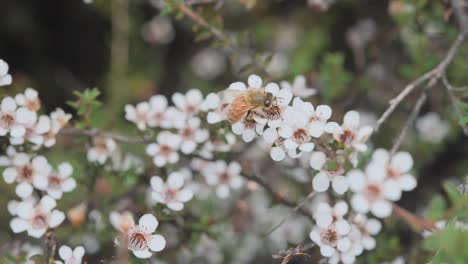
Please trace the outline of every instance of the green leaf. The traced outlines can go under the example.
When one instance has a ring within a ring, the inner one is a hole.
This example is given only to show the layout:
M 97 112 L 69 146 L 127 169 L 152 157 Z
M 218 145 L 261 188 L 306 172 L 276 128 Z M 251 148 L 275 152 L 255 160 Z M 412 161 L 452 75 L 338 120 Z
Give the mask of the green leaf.
M 462 197 L 462 195 L 456 186 L 449 182 L 445 182 L 444 185 L 444 189 L 452 203 L 455 204 L 459 203 L 458 202 Z

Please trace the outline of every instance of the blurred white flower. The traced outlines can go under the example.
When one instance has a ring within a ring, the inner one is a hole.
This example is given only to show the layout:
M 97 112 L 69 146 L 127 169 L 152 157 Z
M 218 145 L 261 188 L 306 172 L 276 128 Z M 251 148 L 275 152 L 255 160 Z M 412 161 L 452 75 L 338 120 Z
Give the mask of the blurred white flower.
M 102 165 L 106 162 L 108 158 L 112 156 L 113 152 L 117 150 L 117 145 L 115 141 L 111 138 L 103 135 L 99 135 L 92 138 L 93 142 L 93 146 L 92 146 L 88 149 L 87 156 L 88 161 L 93 163 L 95 162 Z
M 13 218 L 10 223 L 10 227 L 14 233 L 18 233 L 27 231 L 29 235 L 35 238 L 40 238 L 45 234 L 48 228 L 54 228 L 61 224 L 65 218 L 64 212 L 54 209 L 56 206 L 56 201 L 51 197 L 46 195 L 36 204 L 31 200 L 26 200 L 18 204 L 17 213 L 17 217 Z
M 0 59 L 0 86 L 10 85 L 12 82 L 12 76 L 9 74 L 8 73 L 9 67 L 7 63 L 4 60 Z
M 345 148 L 353 148 L 359 152 L 363 152 L 367 150 L 367 146 L 365 143 L 369 137 L 372 133 L 373 129 L 369 126 L 360 126 L 360 114 L 356 111 L 352 110 L 345 113 L 343 124 L 341 125 L 341 129 L 340 133 L 334 133 L 334 138 L 345 146 Z
M 121 232 L 126 234 L 130 229 L 132 227 L 135 225 L 133 215 L 131 212 L 127 211 L 120 213 L 114 211 L 112 212 L 111 212 L 109 216 L 109 220 L 113 227 L 117 230 Z
M 18 112 L 16 101 L 10 97 L 6 97 L 2 99 L 0 106 L 0 136 L 4 136 L 10 133 L 10 136 L 17 138 L 22 137 L 26 133 L 26 129 L 24 124 L 29 118 L 29 111 L 23 110 Z
M 287 72 L 289 64 L 289 58 L 287 54 L 283 52 L 276 52 L 272 55 L 271 59 L 266 67 L 266 72 L 274 77 L 280 77 L 284 75 Z
M 156 201 L 160 203 L 167 204 L 168 208 L 174 211 L 181 211 L 184 207 L 184 203 L 192 199 L 193 195 L 193 192 L 187 188 L 184 187 L 184 178 L 182 174 L 178 172 L 174 172 L 169 175 L 166 184 L 159 176 L 153 176 L 150 183 L 153 191 L 152 194 L 152 198 Z
M 164 16 L 156 16 L 148 22 L 144 24 L 141 30 L 141 34 L 144 40 L 150 43 L 164 44 L 168 44 L 174 39 L 175 35 L 175 31 L 173 27 L 172 23 L 168 17 Z
M 35 89 L 31 88 L 26 88 L 24 92 L 24 93 L 17 94 L 15 97 L 15 100 L 19 106 L 25 107 L 27 109 L 32 112 L 38 112 L 38 111 L 41 107 L 41 103 L 39 97 L 38 98 L 38 93 Z
M 385 176 L 381 173 L 374 173 L 373 169 L 368 167 L 366 170 L 366 174 L 360 170 L 354 169 L 347 173 L 349 187 L 354 193 L 351 199 L 351 205 L 356 212 L 361 213 L 366 213 L 370 211 L 379 218 L 384 218 L 390 215 L 392 211 L 392 206 L 391 201 L 396 201 L 400 199 L 401 195 L 401 189 L 393 182 L 385 181 Z
M 218 197 L 223 199 L 227 198 L 230 194 L 230 189 L 238 189 L 242 186 L 244 182 L 241 173 L 241 168 L 240 164 L 234 161 L 229 163 L 228 166 L 225 161 L 219 159 L 218 161 L 210 163 L 203 169 L 202 173 L 208 185 L 216 188 L 216 193 Z
M 64 162 L 58 165 L 58 171 L 53 171 L 49 174 L 48 179 L 48 184 L 46 190 L 48 195 L 55 199 L 59 199 L 62 198 L 63 192 L 70 192 L 76 188 L 76 181 L 71 177 L 73 173 L 73 167 L 68 162 Z
M 345 193 L 348 189 L 349 185 L 348 183 L 348 179 L 342 175 L 345 171 L 342 169 L 338 169 L 334 171 L 321 170 L 313 177 L 312 183 L 313 189 L 318 192 L 323 192 L 328 190 L 331 184 L 333 190 L 340 195 Z
M 446 121 L 442 120 L 439 114 L 434 112 L 430 112 L 421 117 L 416 120 L 416 129 L 423 139 L 432 143 L 440 143 L 447 135 L 449 131 L 449 125 Z
M 126 105 L 125 108 L 125 118 L 129 121 L 135 123 L 138 129 L 141 130 L 146 130 L 148 122 L 149 122 L 151 115 L 151 108 L 149 103 L 147 102 L 141 102 L 136 105 L 136 107 L 132 105 Z
M 33 191 L 33 186 L 39 190 L 46 190 L 48 183 L 48 175 L 50 175 L 52 168 L 45 157 L 39 156 L 32 158 L 27 153 L 17 153 L 13 158 L 10 167 L 7 167 L 3 172 L 3 177 L 6 183 L 10 184 L 16 181 L 19 183 L 16 187 L 16 194 L 21 197 L 24 198 L 31 195 Z
M 367 250 L 373 250 L 376 245 L 376 240 L 372 237 L 376 235 L 382 230 L 382 224 L 377 219 L 371 218 L 367 218 L 367 216 L 363 214 L 356 214 L 351 220 L 353 224 L 357 226 L 360 231 L 361 241 L 362 247 Z
M 323 229 L 329 228 L 331 225 L 336 224 L 339 226 L 345 226 L 350 224 L 345 220 L 344 221 L 344 217 L 348 212 L 348 206 L 346 202 L 342 201 L 338 201 L 332 208 L 328 203 L 323 202 L 318 204 L 316 209 L 314 211 L 314 218 L 317 224 L 317 226 Z
M 413 160 L 411 156 L 408 152 L 398 152 L 391 157 L 389 155 L 389 151 L 382 149 L 378 149 L 372 154 L 372 159 L 368 166 L 372 171 L 373 174 L 384 174 L 384 177 L 389 181 L 395 184 L 400 190 L 405 191 L 411 191 L 417 186 L 417 182 L 414 176 L 409 173 L 413 165 Z
M 294 78 L 294 79 L 292 84 L 287 81 L 282 81 L 280 84 L 282 88 L 286 88 L 291 90 L 293 95 L 302 98 L 307 98 L 312 96 L 316 94 L 317 90 L 316 89 L 307 87 L 306 80 L 306 79 L 303 75 L 299 75 Z
M 85 253 L 85 249 L 81 246 L 77 247 L 76 248 L 72 250 L 69 246 L 64 245 L 60 247 L 58 252 L 60 257 L 63 261 L 55 261 L 56 264 L 80 264 L 82 263 L 82 259 Z
M 191 90 L 187 91 L 185 95 L 177 92 L 172 95 L 172 100 L 175 105 L 186 117 L 190 117 L 196 115 L 200 110 L 204 99 L 202 94 L 200 90 L 196 89 L 189 89 Z
M 320 247 L 320 252 L 322 256 L 326 257 L 330 257 L 334 255 L 337 250 L 341 252 L 345 252 L 349 250 L 351 246 L 351 241 L 347 236 L 351 230 L 349 223 L 345 220 L 337 221 L 326 228 L 314 227 L 310 234 L 310 239 L 314 242 Z
M 187 154 L 193 153 L 196 149 L 198 144 L 205 142 L 209 137 L 209 131 L 205 129 L 200 128 L 201 122 L 198 117 L 192 117 L 176 127 L 178 129 L 178 133 L 181 139 L 180 149 L 182 153 Z
M 150 98 L 149 103 L 150 106 L 149 115 L 145 118 L 148 126 L 153 127 L 169 128 L 173 125 L 170 116 L 171 111 L 169 111 L 168 106 L 168 102 L 165 96 L 159 95 L 155 95 Z
M 158 167 L 164 167 L 167 163 L 172 164 L 176 163 L 179 159 L 179 155 L 177 151 L 180 147 L 181 141 L 181 137 L 178 135 L 167 131 L 163 131 L 158 134 L 157 139 L 157 143 L 153 143 L 148 145 L 146 149 L 146 152 L 148 155 L 153 157 L 153 163 Z
M 193 72 L 199 77 L 205 80 L 212 80 L 223 73 L 226 69 L 226 57 L 222 52 L 217 49 L 211 48 L 206 48 L 196 53 L 191 62 L 191 67 Z

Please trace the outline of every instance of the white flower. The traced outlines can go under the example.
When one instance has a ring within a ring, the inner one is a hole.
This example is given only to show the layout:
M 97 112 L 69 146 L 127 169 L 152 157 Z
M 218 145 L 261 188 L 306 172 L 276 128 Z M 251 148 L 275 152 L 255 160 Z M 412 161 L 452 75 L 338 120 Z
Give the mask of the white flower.
M 323 170 L 316 174 L 313 179 L 312 184 L 314 190 L 318 192 L 323 192 L 328 190 L 331 184 L 334 191 L 340 195 L 345 193 L 348 189 L 348 179 L 341 174 L 345 171 L 341 169 L 338 169 L 334 171 L 329 171 Z
M 218 197 L 224 199 L 228 197 L 230 193 L 230 189 L 239 189 L 243 184 L 243 179 L 241 175 L 241 168 L 240 164 L 234 161 L 227 165 L 225 161 L 221 160 L 211 163 L 205 167 L 202 173 L 208 185 L 216 188 L 216 193 Z
M 199 89 L 191 89 L 184 95 L 180 93 L 176 93 L 172 95 L 172 100 L 176 107 L 180 110 L 188 117 L 198 114 L 199 111 L 203 102 L 203 96 Z
M 283 117 L 284 120 L 278 130 L 278 135 L 284 139 L 284 146 L 288 151 L 289 156 L 293 158 L 299 156 L 296 151 L 303 152 L 311 152 L 314 147 L 314 143 L 310 142 L 311 141 L 311 137 L 308 130 L 309 126 L 309 121 L 307 116 L 305 113 L 308 104 L 310 106 L 312 104 L 303 102 L 300 98 L 295 98 L 292 107 L 288 107 L 284 112 Z M 268 142 L 272 138 L 265 138 Z
M 12 76 L 9 74 L 8 73 L 9 67 L 7 63 L 4 60 L 0 59 L 0 86 L 10 85 L 12 82 Z
M 328 203 L 322 202 L 318 204 L 314 212 L 314 218 L 316 222 L 318 227 L 325 229 L 329 227 L 333 224 L 335 224 L 340 227 L 344 229 L 343 232 L 350 228 L 349 223 L 342 218 L 348 213 L 348 207 L 347 203 L 343 201 L 338 201 L 332 208 Z
M 149 103 L 147 102 L 141 102 L 134 107 L 133 105 L 126 105 L 125 108 L 125 117 L 127 120 L 136 124 L 138 129 L 141 130 L 146 130 L 147 125 L 151 115 L 151 108 Z
M 157 139 L 157 143 L 153 143 L 148 145 L 146 149 L 147 154 L 153 157 L 153 163 L 158 167 L 164 167 L 167 163 L 172 164 L 176 163 L 179 159 L 179 155 L 177 152 L 180 146 L 181 142 L 181 138 L 179 135 L 171 133 L 167 131 L 163 131 L 158 134 Z
M 349 249 L 347 251 L 343 252 L 339 251 L 335 251 L 335 253 L 328 261 L 329 264 L 335 264 L 344 263 L 342 264 L 354 263 L 355 261 L 356 256 L 358 256 L 362 254 L 363 250 L 361 233 L 358 227 L 354 225 L 351 225 L 351 230 L 348 236 L 350 243 Z
M 26 134 L 22 137 L 11 137 L 9 142 L 13 145 L 19 145 L 24 144 L 25 141 L 28 141 L 34 144 L 38 147 L 44 143 L 45 135 L 50 132 L 51 126 L 51 121 L 49 117 L 45 115 L 42 115 L 38 117 L 36 113 L 29 110 L 23 107 L 18 109 L 18 112 L 24 110 L 25 114 L 28 120 L 24 123 L 26 130 Z
M 192 191 L 187 188 L 183 188 L 184 182 L 184 178 L 182 174 L 178 172 L 174 172 L 169 175 L 166 184 L 159 176 L 153 176 L 151 179 L 151 186 L 153 190 L 152 194 L 152 198 L 156 201 L 160 203 L 166 204 L 171 210 L 175 211 L 179 211 L 183 209 L 185 203 L 192 199 L 193 195 Z
M 17 105 L 14 99 L 10 97 L 6 97 L 2 99 L 0 106 L 0 136 L 5 136 L 8 132 L 13 137 L 17 138 L 21 137 L 25 134 L 26 130 L 24 123 L 28 120 L 28 115 L 27 111 L 17 111 Z
M 317 93 L 317 90 L 312 88 L 307 87 L 306 80 L 304 76 L 303 75 L 299 75 L 294 78 L 294 80 L 292 84 L 286 81 L 282 81 L 280 84 L 282 88 L 286 88 L 291 90 L 293 95 L 298 97 L 305 98 L 311 97 Z
M 166 242 L 165 238 L 162 236 L 153 234 L 158 226 L 158 221 L 153 215 L 149 214 L 144 214 L 140 219 L 138 225 L 133 224 L 124 235 L 126 238 L 128 249 L 131 250 L 136 257 L 146 259 L 152 257 L 152 252 L 150 251 L 158 252 L 165 248 Z
M 69 163 L 66 162 L 59 164 L 57 171 L 53 171 L 48 177 L 48 185 L 46 189 L 48 195 L 55 199 L 59 199 L 62 198 L 63 192 L 70 192 L 76 188 L 76 181 L 71 177 L 73 172 L 73 167 Z
M 408 152 L 397 152 L 393 157 L 389 157 L 389 152 L 383 149 L 377 149 L 372 156 L 372 160 L 369 165 L 372 169 L 374 174 L 384 174 L 387 180 L 393 182 L 403 191 L 411 191 L 417 186 L 417 182 L 414 176 L 409 173 L 413 165 L 413 160 L 411 156 Z
M 364 249 L 369 250 L 371 250 L 375 248 L 376 244 L 376 240 L 372 237 L 376 235 L 381 231 L 382 225 L 377 219 L 369 218 L 362 214 L 356 214 L 352 219 L 353 224 L 354 224 L 359 228 L 361 235 L 361 243 Z
M 371 126 L 364 126 L 360 127 L 360 116 L 358 112 L 353 110 L 347 112 L 344 117 L 344 121 L 341 127 L 340 133 L 334 133 L 334 137 L 337 141 L 341 143 L 347 148 L 353 148 L 360 152 L 366 151 L 367 149 L 365 142 L 371 134 L 373 130 Z
M 209 135 L 208 130 L 200 128 L 201 120 L 197 117 L 192 117 L 176 127 L 178 129 L 178 133 L 181 139 L 180 150 L 185 154 L 189 154 L 194 152 L 198 144 L 202 143 L 208 139 Z
M 18 204 L 17 213 L 18 217 L 13 218 L 10 223 L 10 227 L 14 233 L 19 233 L 25 231 L 27 231 L 30 236 L 37 238 L 42 237 L 46 232 L 48 228 L 54 228 L 61 224 L 65 218 L 64 212 L 54 209 L 56 206 L 56 201 L 51 197 L 46 195 L 36 204 L 30 200 L 24 201 Z
M 100 164 L 104 164 L 107 160 L 114 152 L 117 148 L 117 144 L 116 143 L 112 138 L 104 136 L 105 135 L 99 135 L 95 137 L 93 137 L 93 145 L 90 149 L 89 147 L 87 154 L 87 158 L 89 162 L 96 162 Z
M 82 259 L 85 253 L 85 249 L 81 246 L 77 247 L 73 250 L 68 246 L 64 245 L 59 248 L 59 255 L 63 262 L 61 261 L 55 261 L 56 264 L 80 264 L 82 263 Z
M 326 228 L 314 227 L 310 234 L 311 240 L 315 242 L 320 248 L 321 255 L 325 257 L 330 257 L 334 255 L 337 250 L 341 252 L 345 252 L 349 250 L 351 245 L 351 241 L 347 236 L 350 231 L 350 225 L 346 220 L 342 220 L 330 225 Z
M 312 137 L 319 138 L 324 132 L 331 133 L 339 133 L 341 130 L 340 126 L 335 122 L 327 122 L 331 115 L 333 110 L 329 106 L 325 105 L 319 105 L 315 110 L 312 105 L 312 107 L 309 111 L 309 122 L 310 120 L 309 132 Z
M 421 117 L 416 120 L 416 128 L 418 132 L 424 140 L 434 143 L 438 143 L 448 134 L 449 130 L 449 125 L 446 121 L 442 120 L 439 114 L 434 112 L 430 112 Z
M 6 151 L 6 155 L 2 156 L 0 156 L 0 167 L 4 167 L 11 166 L 14 158 L 17 153 L 17 152 L 14 147 L 10 145 L 11 146 L 8 146 Z
M 383 180 L 385 176 L 380 173 L 374 173 L 374 169 L 368 166 L 366 175 L 360 170 L 357 169 L 349 171 L 347 175 L 349 187 L 355 193 L 351 199 L 351 204 L 354 210 L 360 213 L 366 213 L 370 211 L 379 218 L 383 218 L 389 216 L 392 211 L 392 205 L 390 201 L 396 201 L 400 199 L 401 195 L 401 189 L 393 182 Z
M 112 213 L 111 211 L 109 218 L 110 222 L 115 229 L 121 232 L 126 234 L 135 224 L 134 222 L 133 215 L 131 212 L 127 211 L 120 213 L 113 211 Z
M 243 119 L 242 119 L 232 125 L 232 132 L 237 135 L 240 135 L 245 142 L 249 142 L 253 140 L 256 136 L 258 134 L 262 134 L 265 126 L 265 124 L 259 123 L 255 120 L 252 118 L 248 117 Z
M 226 106 L 225 104 L 223 105 L 220 98 L 218 95 L 219 94 L 211 93 L 207 95 L 207 96 L 204 100 L 201 106 L 201 110 L 205 112 L 209 112 L 207 114 L 207 122 L 210 124 L 214 124 L 220 122 L 224 120 L 224 116 L 223 111 Z
M 24 92 L 24 93 L 17 94 L 15 97 L 15 100 L 19 106 L 25 107 L 27 109 L 32 112 L 38 112 L 41 106 L 41 104 L 40 100 L 38 96 L 38 92 L 35 89 L 31 88 L 26 88 Z
M 170 116 L 170 112 L 174 110 L 168 111 L 172 108 L 168 108 L 168 103 L 166 97 L 159 95 L 155 95 L 150 98 L 149 102 L 150 106 L 149 115 L 146 120 L 149 126 L 152 127 L 170 128 L 172 126 L 172 122 Z
M 33 191 L 33 186 L 40 190 L 45 190 L 48 184 L 47 177 L 50 173 L 52 169 L 45 157 L 41 156 L 34 157 L 33 159 L 28 155 L 24 153 L 19 153 L 14 156 L 12 162 L 11 167 L 6 168 L 3 172 L 3 177 L 6 183 L 10 184 L 15 181 L 19 183 L 16 188 L 16 194 L 23 198 L 31 195 Z

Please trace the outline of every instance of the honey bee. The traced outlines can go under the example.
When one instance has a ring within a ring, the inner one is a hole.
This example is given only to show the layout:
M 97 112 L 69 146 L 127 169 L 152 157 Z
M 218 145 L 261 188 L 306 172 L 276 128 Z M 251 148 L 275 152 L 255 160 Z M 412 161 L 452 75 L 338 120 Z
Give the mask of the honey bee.
M 276 99 L 274 95 L 262 89 L 236 90 L 229 89 L 219 93 L 220 97 L 223 102 L 228 105 L 223 110 L 225 115 L 225 119 L 231 124 L 235 123 L 241 119 L 244 115 L 252 112 L 266 109 L 270 107 Z

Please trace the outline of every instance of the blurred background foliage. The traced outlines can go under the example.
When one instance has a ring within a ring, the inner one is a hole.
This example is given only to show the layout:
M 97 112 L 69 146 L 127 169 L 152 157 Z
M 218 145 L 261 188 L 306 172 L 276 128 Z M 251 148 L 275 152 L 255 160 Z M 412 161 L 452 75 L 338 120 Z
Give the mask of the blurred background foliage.
M 45 111 L 49 112 L 59 106 L 81 116 L 80 106 L 65 103 L 76 100 L 76 95 L 92 97 L 92 126 L 135 134 L 135 129 L 123 119 L 123 105 L 146 99 L 155 94 L 169 95 L 196 87 L 205 93 L 223 90 L 231 81 L 245 81 L 247 75 L 254 72 L 270 80 L 291 82 L 296 75 L 304 74 L 309 86 L 318 89 L 318 94 L 311 99 L 314 104 L 325 103 L 332 105 L 334 121 L 339 121 L 348 109 L 358 109 L 372 124 L 388 105 L 388 101 L 409 82 L 435 66 L 441 59 L 458 32 L 446 1 L 410 0 L 375 1 L 329 0 L 243 0 L 201 1 L 191 7 L 213 26 L 223 31 L 232 42 L 221 41 L 170 6 L 163 7 L 158 0 L 94 0 L 89 5 L 80 0 L 2 0 L 0 4 L 0 57 L 9 63 L 14 79 L 14 86 L 2 89 L 1 94 L 14 94 L 29 86 L 38 89 Z M 378 236 L 377 249 L 360 257 L 359 263 L 377 263 L 391 260 L 403 255 L 412 263 L 422 263 L 435 256 L 434 263 L 467 263 L 468 233 L 457 231 L 455 217 L 459 220 L 468 218 L 466 194 L 455 194 L 454 186 L 466 182 L 468 150 L 467 137 L 463 135 L 452 105 L 443 87 L 439 86 L 431 90 L 422 114 L 436 111 L 449 126 L 448 135 L 437 142 L 426 141 L 419 130 L 412 128 L 402 147 L 413 154 L 419 179 L 419 187 L 403 195 L 400 205 L 416 213 L 425 213 L 429 219 L 440 219 L 451 208 L 457 208 L 446 230 L 423 243 L 421 237 L 398 219 L 387 219 L 383 233 Z M 131 169 L 125 172 L 103 170 L 87 163 L 85 150 L 81 146 L 87 142 L 74 141 L 65 137 L 62 144 L 45 153 L 51 162 L 57 164 L 65 158 L 75 166 L 74 178 L 89 187 L 65 196 L 59 207 L 66 211 L 79 205 L 79 201 L 89 198 L 94 201 L 88 211 L 98 207 L 106 219 L 116 196 L 129 195 L 143 200 L 133 206 L 144 210 L 144 191 L 135 187 L 155 172 L 153 167 L 144 168 L 146 177 L 137 176 L 140 172 Z M 170 248 L 159 256 L 168 261 L 207 234 L 214 239 L 229 221 L 224 209 L 218 212 L 219 201 L 207 199 L 199 207 L 200 217 L 182 216 L 166 220 L 180 224 L 186 219 L 194 218 L 181 229 L 171 230 L 188 243 L 180 248 Z M 115 234 L 109 227 L 99 228 L 100 219 L 68 229 L 59 228 L 57 236 L 73 243 L 85 239 L 100 246 L 91 255 L 90 264 L 113 255 L 112 241 Z M 420 93 L 416 92 L 409 96 L 372 140 L 375 147 L 389 148 L 404 123 Z M 468 45 L 464 44 L 449 69 L 447 79 L 455 87 L 468 85 Z M 13 239 L 8 226 L 10 216 L 5 212 L 0 215 L 0 245 Z M 0 208 L 6 208 L 7 201 L 15 198 L 13 189 L 1 180 Z M 258 253 L 251 263 L 268 263 L 273 247 Z M 122 149 L 149 160 L 138 146 L 126 145 Z M 225 260 L 232 259 L 243 251 L 224 249 Z M 467 89 L 457 92 L 458 103 L 467 102 Z M 250 197 L 239 199 L 233 211 L 243 212 L 238 208 Z M 82 93 L 88 87 L 99 87 L 94 92 Z M 442 187 L 445 181 L 452 182 L 451 187 Z M 0 254 L 6 253 L 0 246 Z

